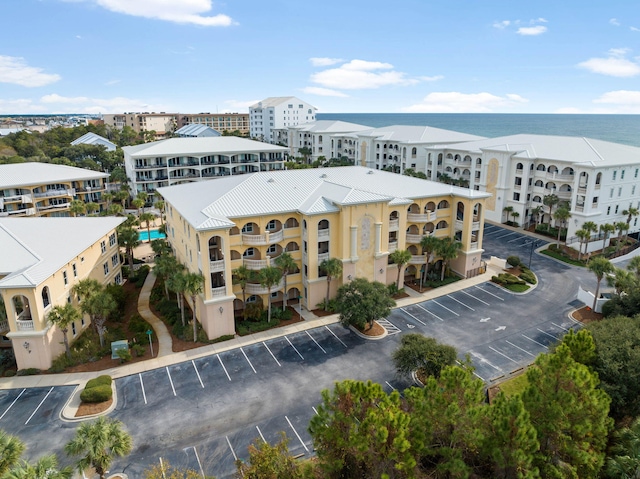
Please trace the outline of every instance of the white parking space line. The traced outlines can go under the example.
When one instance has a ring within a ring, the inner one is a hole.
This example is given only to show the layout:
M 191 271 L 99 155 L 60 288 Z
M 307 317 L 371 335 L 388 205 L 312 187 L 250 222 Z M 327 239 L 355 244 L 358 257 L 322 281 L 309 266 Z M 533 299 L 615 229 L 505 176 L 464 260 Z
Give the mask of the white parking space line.
M 294 345 L 291 342 L 287 336 L 284 336 L 287 341 L 299 356 L 300 358 L 304 360 L 304 358 Z
M 526 242 L 528 243 L 524 243 L 520 245 L 517 246 L 519 247 L 526 247 L 531 245 L 533 243 L 531 242 Z
M 558 338 L 555 336 L 547 332 L 540 329 L 541 328 L 536 328 L 538 331 L 552 338 L 556 341 L 558 341 Z
M 432 300 L 433 302 L 441 307 L 454 314 L 457 316 L 461 316 L 458 313 L 448 308 L 437 301 L 436 300 Z
M 496 236 L 496 239 L 500 239 L 516 234 L 515 232 L 509 232 L 509 233 L 501 235 L 502 236 Z
M 226 375 L 227 376 L 229 381 L 231 381 L 231 379 L 227 371 L 225 366 L 224 365 L 220 356 L 219 354 L 217 357 L 218 358 L 221 365 Z
M 523 334 L 522 335 L 523 337 L 541 346 L 546 349 L 548 349 L 548 347 L 541 343 Z
M 518 362 L 515 360 L 506 355 L 501 352 L 490 346 L 489 345 L 489 349 L 490 349 L 500 355 L 513 362 L 517 364 Z
M 512 346 L 533 357 L 535 357 L 537 356 L 524 349 L 514 344 L 507 340 L 505 342 Z
M 177 396 L 175 389 L 170 372 L 168 367 L 166 367 L 166 371 L 170 382 L 174 397 L 175 396 Z
M 313 341 L 323 352 L 325 354 L 327 354 L 326 350 L 315 340 L 308 331 L 305 331 L 306 333 Z
M 490 304 L 486 302 L 481 299 L 476 297 L 469 293 L 463 290 L 461 290 L 461 292 L 469 296 L 486 305 L 489 306 Z
M 480 362 L 483 363 L 487 364 L 493 368 L 499 371 L 502 371 L 498 367 L 494 365 L 483 357 L 472 353 L 472 355 L 479 359 Z
M 51 393 L 53 391 L 54 387 L 51 387 L 47 394 L 45 396 L 30 416 L 25 423 L 25 425 L 29 423 L 29 422 L 33 417 Z
M 228 437 L 229 436 L 225 436 L 227 443 L 231 451 L 235 461 L 239 460 L 232 446 Z
M 257 372 L 246 354 L 242 347 L 240 349 L 243 355 L 249 364 L 255 375 Z
M 197 375 L 197 376 L 202 388 L 204 388 L 204 385 L 202 380 L 195 363 L 193 359 L 192 362 L 191 360 L 192 364 Z
M 0 415 L 0 420 L 4 417 L 11 408 L 20 398 L 24 393 L 26 390 L 26 388 L 20 392 L 20 393 L 8 407 L 2 415 L 1 417 Z
M 562 325 L 559 325 L 553 322 L 551 322 L 551 324 L 559 328 L 564 330 L 565 331 L 570 331 L 570 329 L 568 328 L 563 327 Z
M 205 478 L 205 474 L 200 460 L 195 446 L 194 445 L 193 449 L 201 472 L 203 479 Z
M 324 327 L 340 342 L 345 348 L 349 348 L 348 347 L 340 338 L 327 326 Z
M 274 355 L 266 343 L 263 341 L 262 343 L 269 352 L 270 353 L 272 357 L 278 365 L 279 366 L 281 367 L 281 364 Z
M 309 452 L 309 450 L 295 429 L 287 416 L 285 416 L 285 418 L 291 428 L 302 445 L 307 452 Z
M 426 326 L 426 323 L 425 323 L 407 311 L 403 308 L 400 308 L 400 310 L 409 316 L 423 325 Z M 422 309 L 424 309 L 423 307 Z
M 436 318 L 441 321 L 445 321 L 444 320 L 435 314 L 428 310 L 424 307 L 419 304 L 416 304 L 416 306 L 428 313 Z M 425 324 L 425 325 L 427 324 L 423 323 L 421 324 Z
M 315 414 L 318 415 L 319 415 L 318 411 L 317 410 L 313 405 L 312 408 Z
M 146 403 L 147 405 L 147 399 L 145 390 L 141 373 L 139 373 L 139 377 L 140 383 L 142 390 L 143 397 L 145 405 Z
M 256 428 L 263 442 L 265 443 L 267 442 L 264 437 L 263 434 L 258 426 L 256 424 Z
M 484 382 L 486 382 L 486 380 L 474 371 L 473 374 L 477 377 Z
M 480 286 L 475 285 L 474 287 L 496 298 L 502 301 L 504 301 L 504 299 L 484 289 L 479 287 Z
M 448 295 L 446 296 L 453 300 L 457 302 L 463 306 L 470 310 L 474 311 L 476 310 L 460 301 L 454 297 L 450 295 Z
M 512 243 L 514 242 L 523 240 L 523 238 L 522 237 L 518 237 L 514 239 L 508 241 L 508 243 Z

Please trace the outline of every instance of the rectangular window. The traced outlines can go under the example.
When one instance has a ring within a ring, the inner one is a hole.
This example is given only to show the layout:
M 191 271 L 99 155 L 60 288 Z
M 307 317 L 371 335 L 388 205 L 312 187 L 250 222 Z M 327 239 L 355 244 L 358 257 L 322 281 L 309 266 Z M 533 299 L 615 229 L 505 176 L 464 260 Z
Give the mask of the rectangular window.
M 516 192 L 514 192 L 513 196 L 513 200 L 515 201 L 519 201 L 520 199 L 520 193 Z
M 592 201 L 593 205 L 597 205 L 599 200 L 599 197 L 594 197 Z
M 115 277 L 115 283 L 119 285 L 122 283 L 122 278 L 120 273 L 118 273 Z
M 76 277 L 77 277 L 77 268 L 75 263 L 73 263 L 72 266 L 73 276 Z
M 612 179 L 615 180 L 616 180 L 617 172 L 617 170 L 614 170 L 613 173 Z
M 634 178 L 637 178 L 638 177 L 639 169 L 637 168 L 635 169 Z
M 622 193 L 622 187 L 619 187 L 618 190 L 618 197 L 620 197 Z
M 65 287 L 67 284 L 68 286 L 68 281 L 67 272 L 65 271 L 63 271 L 63 279 Z
M 101 249 L 101 252 L 104 254 L 106 251 L 106 243 L 105 241 L 101 241 L 100 245 Z
M 111 263 L 112 261 L 112 266 L 115 267 L 118 265 L 119 261 L 119 257 L 117 253 L 113 255 L 112 254 Z
M 68 295 L 67 298 L 67 303 L 71 304 L 72 300 L 71 295 Z
M 607 209 L 607 213 L 605 214 L 610 215 L 611 213 L 611 206 L 608 206 Z
M 618 214 L 619 209 L 619 205 L 616 205 L 615 208 L 615 212 L 613 213 Z
M 115 246 L 116 242 L 116 234 L 114 233 L 109 236 L 109 244 L 111 247 Z
M 632 187 L 632 191 L 631 194 L 633 195 L 635 194 L 636 186 L 637 185 L 633 185 Z
M 76 332 L 76 327 L 75 322 L 72 322 L 71 324 L 72 328 L 71 326 L 72 331 L 72 335 L 75 337 L 77 333 Z
M 612 187 L 610 190 L 610 198 L 612 198 L 614 193 L 614 189 Z
M 103 266 L 104 272 L 105 273 L 103 274 L 108 275 L 109 271 L 109 266 L 108 261 L 106 264 L 105 262 Z
M 625 174 L 625 170 L 621 170 L 621 179 L 624 179 Z

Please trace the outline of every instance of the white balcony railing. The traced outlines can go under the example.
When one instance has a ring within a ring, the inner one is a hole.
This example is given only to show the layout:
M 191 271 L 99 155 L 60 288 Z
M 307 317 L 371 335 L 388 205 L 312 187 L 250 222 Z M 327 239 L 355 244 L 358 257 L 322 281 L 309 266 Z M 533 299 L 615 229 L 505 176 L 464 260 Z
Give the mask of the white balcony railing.
M 389 231 L 397 231 L 399 228 L 399 219 L 391 219 L 389 222 Z
M 390 241 L 389 244 L 388 249 L 389 253 L 391 253 L 397 250 L 398 244 L 398 242 L 396 241 Z
M 209 265 L 210 271 L 211 273 L 224 271 L 225 269 L 225 261 L 223 260 L 218 260 L 214 261 L 210 261 L 210 267 Z
M 406 237 L 406 242 L 409 243 L 419 244 L 421 241 L 423 237 L 423 235 L 417 234 L 407 234 Z
M 50 197 L 59 196 L 69 196 L 73 197 L 75 194 L 75 189 L 56 189 L 54 190 L 48 190 L 44 192 L 39 193 L 35 193 L 32 195 L 36 198 Z
M 328 260 L 330 256 L 329 253 L 319 253 L 318 256 L 318 262 L 320 263 L 325 260 Z
M 475 242 L 471 242 L 469 246 L 471 250 L 475 250 L 478 249 L 478 243 L 477 241 Z
M 33 331 L 34 329 L 34 324 L 33 320 L 16 320 L 17 329 L 20 331 Z
M 276 243 L 283 240 L 284 236 L 284 232 L 281 228 L 281 230 L 271 233 L 267 232 L 263 234 L 242 234 L 242 238 L 243 244 L 248 245 L 264 245 Z
M 266 259 L 245 259 L 247 258 L 243 259 L 243 264 L 247 269 L 254 270 L 259 270 L 268 266 L 268 260 Z
M 226 294 L 226 286 L 221 286 L 223 287 L 219 287 L 211 288 L 211 296 L 214 297 L 225 296 Z
M 246 286 L 246 294 L 266 294 L 269 292 L 268 288 L 264 287 L 260 284 L 254 283 L 248 283 Z M 272 287 L 270 292 L 274 292 L 280 290 L 284 287 L 284 280 L 281 280 L 279 284 Z
M 462 231 L 463 229 L 463 220 L 456 220 L 455 223 L 455 230 L 458 231 Z
M 412 255 L 410 261 L 409 259 L 409 264 L 424 264 L 425 262 L 425 255 Z
M 330 232 L 329 228 L 325 228 L 327 229 L 322 229 L 318 230 L 318 241 L 329 240 L 330 236 Z
M 412 213 L 408 213 L 407 218 L 409 222 L 422 223 L 429 221 L 429 214 Z

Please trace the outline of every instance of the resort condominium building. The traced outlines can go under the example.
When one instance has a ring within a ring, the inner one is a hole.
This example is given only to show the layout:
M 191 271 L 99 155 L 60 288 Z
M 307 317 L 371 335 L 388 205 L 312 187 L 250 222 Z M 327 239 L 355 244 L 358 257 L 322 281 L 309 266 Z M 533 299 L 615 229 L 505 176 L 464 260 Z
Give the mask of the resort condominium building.
M 256 139 L 270 143 L 277 143 L 274 134 L 274 130 L 309 122 L 314 121 L 315 117 L 316 108 L 309 104 L 295 97 L 270 97 L 262 101 L 252 105 L 249 108 L 250 136 Z
M 11 341 L 4 346 L 12 346 L 19 369 L 32 368 L 46 370 L 51 367 L 52 360 L 64 352 L 63 335 L 60 329 L 48 321 L 48 315 L 54 306 L 70 303 L 78 307 L 78 297 L 73 292 L 73 286 L 83 279 L 92 278 L 105 285 L 122 282 L 118 245 L 115 228 L 125 219 L 112 217 L 87 218 L 0 218 L 0 323 L 0 336 Z M 71 342 L 90 324 L 88 315 L 69 325 L 68 337 Z
M 225 131 L 231 132 L 238 131 L 244 135 L 249 134 L 249 113 L 201 113 L 197 114 L 178 114 L 178 126 L 179 128 L 189 124 L 199 124 L 207 126 L 222 133 Z
M 133 196 L 142 191 L 153 194 L 157 188 L 188 182 L 200 181 L 229 176 L 264 171 L 283 170 L 286 148 L 234 136 L 221 136 L 217 137 L 174 138 L 123 148 L 126 174 L 130 181 Z
M 125 126 L 130 126 L 136 133 L 155 131 L 157 138 L 163 138 L 171 136 L 178 127 L 178 113 L 166 113 L 137 113 L 107 114 L 103 115 L 104 124 L 113 128 L 121 129 Z
M 105 205 L 102 196 L 105 192 L 109 175 L 105 173 L 63 165 L 34 162 L 12 164 L 0 165 L 0 217 L 15 216 L 69 216 L 69 206 L 72 200 L 77 199 L 87 203 L 97 203 L 99 210 Z
M 554 194 L 569 205 L 571 216 L 567 223 L 569 243 L 573 242 L 575 231 L 581 228 L 584 222 L 591 221 L 599 225 L 606 223 L 626 222 L 629 215 L 622 213 L 630 207 L 640 208 L 640 148 L 600 140 L 577 137 L 521 134 L 469 142 L 427 147 L 429 177 L 433 179 L 442 174 L 468 180 L 471 189 L 488 192 L 492 195 L 486 205 L 486 218 L 500 223 L 508 220 L 505 208 L 511 207 L 513 212 L 518 212 L 518 223 L 525 224 L 534 221 L 533 212 L 539 206 L 544 212 L 543 221 L 549 222 L 549 208 L 543 204 L 544 196 Z M 634 216 L 629 225 L 629 234 L 640 232 L 639 218 Z M 602 248 L 602 242 L 593 242 L 589 245 L 594 249 Z
M 234 312 L 244 309 L 242 288 L 233 281 L 233 270 L 241 266 L 255 271 L 273 264 L 277 257 L 287 251 L 297 264 L 296 271 L 287 276 L 287 291 L 283 281 L 270 292 L 273 302 L 282 302 L 286 296 L 291 303 L 301 302 L 302 307 L 313 309 L 325 299 L 328 278 L 319 266 L 325 259 L 336 258 L 343 263 L 343 274 L 331 282 L 331 297 L 338 287 L 357 277 L 391 284 L 396 280 L 397 266 L 389 263 L 389 254 L 397 249 L 408 249 L 412 255 L 405 272 L 410 278 L 417 278 L 426 260 L 419 242 L 427 235 L 454 238 L 462 243 L 460 254 L 450 265 L 460 276 L 473 276 L 479 272 L 481 264 L 484 205 L 490 194 L 358 166 L 265 172 L 221 178 L 213 184 L 204 182 L 161 188 L 158 193 L 165 199 L 167 237 L 177 258 L 189 271 L 202 274 L 205 279 L 203 293 L 197 296 L 196 315 L 210 339 L 234 333 Z M 251 282 L 245 287 L 246 304 L 259 301 L 267 305 L 269 291 L 257 282 Z

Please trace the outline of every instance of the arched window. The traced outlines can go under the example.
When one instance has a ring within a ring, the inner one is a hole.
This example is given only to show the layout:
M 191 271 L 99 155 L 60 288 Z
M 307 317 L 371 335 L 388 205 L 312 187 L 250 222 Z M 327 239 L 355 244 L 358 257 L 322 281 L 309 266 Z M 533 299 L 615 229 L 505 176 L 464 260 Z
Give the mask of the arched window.
M 596 180 L 595 183 L 596 185 L 600 185 L 601 183 L 602 173 L 598 173 L 596 176 Z
M 50 305 L 50 299 L 49 288 L 46 286 L 45 286 L 42 291 L 42 297 L 44 309 Z
M 449 203 L 447 200 L 443 200 L 439 202 L 438 205 L 437 209 L 445 209 L 450 207 Z
M 516 170 L 523 170 L 523 164 L 521 163 L 517 163 L 516 168 Z
M 482 160 L 481 158 L 477 158 L 476 161 L 476 165 L 480 165 L 482 164 Z
M 536 169 L 538 171 L 546 171 L 545 165 L 543 164 L 539 164 Z
M 417 153 L 417 148 L 415 147 L 413 147 L 411 151 L 411 157 L 414 158 L 416 157 Z
M 436 226 L 436 230 L 443 229 L 444 229 L 448 228 L 448 224 L 445 220 L 441 220 Z
M 543 187 L 544 185 L 543 181 L 541 180 L 536 180 L 535 185 L 537 187 Z

